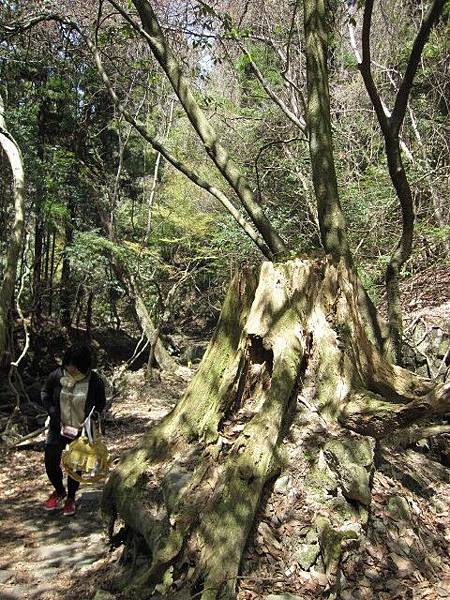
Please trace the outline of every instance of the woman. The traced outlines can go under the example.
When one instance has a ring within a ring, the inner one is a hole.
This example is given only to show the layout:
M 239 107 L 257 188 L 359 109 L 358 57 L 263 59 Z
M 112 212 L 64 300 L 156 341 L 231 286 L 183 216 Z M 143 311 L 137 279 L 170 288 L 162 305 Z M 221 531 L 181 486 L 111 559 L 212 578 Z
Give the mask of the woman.
M 80 434 L 83 423 L 93 410 L 99 414 L 104 408 L 106 403 L 104 382 L 92 369 L 92 355 L 88 345 L 71 346 L 64 355 L 62 365 L 50 374 L 42 393 L 42 400 L 50 418 L 48 437 L 45 446 L 45 466 L 47 475 L 55 490 L 44 504 L 44 510 L 49 511 L 57 510 L 64 501 L 62 512 L 64 516 L 72 516 L 76 513 L 75 495 L 80 483 L 69 476 L 67 482 L 67 495 L 63 482 L 63 473 L 61 467 L 61 459 L 62 453 L 67 444 Z

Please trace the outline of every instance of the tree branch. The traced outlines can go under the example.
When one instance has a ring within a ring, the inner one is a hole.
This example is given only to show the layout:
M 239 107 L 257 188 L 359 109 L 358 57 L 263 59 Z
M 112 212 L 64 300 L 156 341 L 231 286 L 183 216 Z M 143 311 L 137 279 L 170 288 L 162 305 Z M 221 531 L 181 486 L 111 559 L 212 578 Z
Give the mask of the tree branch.
M 372 15 L 374 0 L 366 0 L 363 19 L 362 40 L 362 56 L 358 66 L 364 81 L 368 93 L 373 105 L 382 130 L 384 135 L 388 135 L 389 121 L 386 115 L 375 83 L 372 74 L 371 65 L 370 35 Z
M 296 116 L 288 107 L 279 96 L 277 96 L 254 61 L 251 55 L 245 47 L 239 41 L 238 45 L 247 58 L 259 82 L 267 94 L 275 103 L 296 127 L 297 127 L 304 133 L 308 132 L 305 120 Z
M 433 26 L 442 12 L 446 0 L 434 0 L 424 20 L 414 41 L 413 46 L 405 72 L 404 76 L 397 94 L 391 118 L 391 125 L 395 133 L 398 133 L 404 118 L 407 106 L 409 96 L 417 69 L 422 53 L 425 44 L 428 39 L 430 32 Z
M 28 30 L 42 22 L 47 21 L 61 21 L 61 16 L 56 13 L 43 13 L 38 15 L 32 16 L 26 20 L 22 21 L 14 22 L 9 25 L 2 23 L 0 27 L 0 31 L 6 36 L 11 36 L 19 34 L 24 32 Z

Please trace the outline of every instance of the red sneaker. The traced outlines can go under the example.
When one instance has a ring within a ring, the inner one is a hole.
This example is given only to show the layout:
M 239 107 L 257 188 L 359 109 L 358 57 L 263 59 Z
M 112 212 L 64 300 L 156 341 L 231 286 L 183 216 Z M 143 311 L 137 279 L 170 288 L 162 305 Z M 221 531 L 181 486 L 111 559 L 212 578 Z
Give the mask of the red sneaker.
M 62 512 L 63 512 L 63 516 L 73 516 L 76 512 L 76 507 L 75 502 L 72 498 L 67 498 L 64 504 Z
M 44 504 L 43 508 L 47 511 L 53 511 L 59 508 L 65 496 L 66 495 L 62 495 L 58 494 L 56 491 L 52 493 L 48 499 Z

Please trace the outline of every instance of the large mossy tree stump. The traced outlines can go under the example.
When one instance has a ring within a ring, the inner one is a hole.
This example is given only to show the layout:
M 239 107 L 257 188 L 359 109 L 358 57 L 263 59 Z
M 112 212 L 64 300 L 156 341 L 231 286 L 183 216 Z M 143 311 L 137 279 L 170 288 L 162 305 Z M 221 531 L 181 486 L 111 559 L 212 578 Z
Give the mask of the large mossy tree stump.
M 340 495 L 340 510 L 318 511 L 311 523 L 310 546 L 317 546 L 328 576 L 338 582 L 340 556 L 349 540 L 361 538 L 367 522 L 376 444 L 399 429 L 407 431 L 410 424 L 448 411 L 450 385 L 435 387 L 430 381 L 389 363 L 383 356 L 376 327 L 362 319 L 368 308 L 357 277 L 342 262 L 337 265 L 325 258 L 278 263 L 264 262 L 260 268 L 239 273 L 232 280 L 214 336 L 195 376 L 174 411 L 144 436 L 140 445 L 125 455 L 107 483 L 102 504 L 111 530 L 118 517 L 125 523 L 128 534 L 128 550 L 132 546 L 148 559 L 131 562 L 125 585 L 138 597 L 145 598 L 156 590 L 165 597 L 184 599 L 195 593 L 202 600 L 233 599 L 242 555 L 255 523 L 256 512 L 267 485 L 281 472 L 292 468 L 282 442 L 294 426 L 302 438 L 298 455 L 306 459 L 307 469 L 299 483 L 325 508 Z

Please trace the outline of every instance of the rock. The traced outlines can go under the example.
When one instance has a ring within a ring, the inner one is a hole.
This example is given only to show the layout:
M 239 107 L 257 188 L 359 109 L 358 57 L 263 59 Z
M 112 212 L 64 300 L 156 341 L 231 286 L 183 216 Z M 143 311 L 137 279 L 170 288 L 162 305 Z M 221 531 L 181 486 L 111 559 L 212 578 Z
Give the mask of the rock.
M 356 501 L 365 506 L 369 505 L 371 497 L 369 474 L 365 468 L 359 465 L 353 464 L 350 470 L 340 472 L 339 479 L 342 486 L 342 493 L 348 499 Z
M 315 563 L 318 556 L 320 552 L 320 548 L 319 544 L 300 544 L 293 556 L 294 560 L 298 562 L 302 569 L 306 571 Z
M 191 341 L 187 346 L 182 353 L 180 357 L 180 361 L 184 364 L 189 366 L 195 363 L 200 362 L 205 352 L 207 345 L 204 341 Z
M 446 514 L 447 514 L 448 510 L 448 506 L 441 501 L 437 498 L 431 498 L 430 502 L 431 508 L 435 514 L 439 515 Z
M 2 584 L 6 582 L 11 578 L 13 577 L 14 573 L 14 571 L 0 569 L 0 584 Z
M 282 494 L 286 493 L 289 487 L 290 481 L 290 476 L 289 478 L 288 474 L 277 479 L 274 486 L 274 492 Z
M 325 457 L 330 468 L 334 471 L 341 486 L 343 495 L 348 499 L 356 501 L 365 506 L 369 505 L 371 497 L 369 470 L 373 460 L 373 443 L 366 439 L 345 439 L 343 440 L 332 440 L 325 445 Z
M 398 496 L 392 496 L 389 500 L 387 504 L 387 510 L 392 517 L 407 521 L 411 520 L 411 511 L 409 505 L 407 501 L 404 497 Z
M 437 306 L 429 306 L 427 302 L 424 308 L 417 309 L 409 315 L 410 322 L 416 322 L 410 334 L 412 348 L 409 350 L 409 354 L 407 368 L 414 370 L 418 367 L 417 372 L 429 377 L 427 359 L 434 372 L 438 371 L 450 345 L 450 321 L 448 317 L 450 304 L 449 302 L 445 302 Z M 420 320 L 416 318 L 420 316 Z

